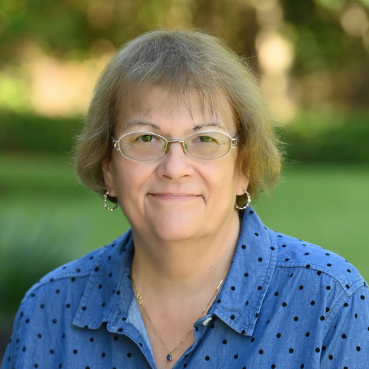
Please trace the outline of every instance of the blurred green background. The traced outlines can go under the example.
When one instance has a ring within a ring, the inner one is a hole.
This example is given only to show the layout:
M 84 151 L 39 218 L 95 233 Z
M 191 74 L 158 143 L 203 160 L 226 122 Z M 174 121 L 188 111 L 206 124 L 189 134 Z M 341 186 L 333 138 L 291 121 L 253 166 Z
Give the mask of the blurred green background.
M 272 202 L 263 196 L 252 202 L 263 221 L 271 228 L 320 245 L 342 255 L 356 266 L 364 277 L 369 280 L 369 250 L 366 230 L 369 216 L 369 0 L 118 0 L 0 0 L 0 288 L 0 359 L 10 333 L 13 318 L 24 292 L 44 274 L 61 264 L 109 242 L 127 229 L 128 224 L 121 212 L 107 212 L 102 205 L 102 199 L 83 188 L 74 177 L 71 167 L 71 153 L 74 137 L 79 131 L 97 76 L 116 49 L 126 41 L 144 32 L 157 28 L 184 29 L 196 27 L 225 39 L 238 53 L 246 58 L 258 78 L 271 110 L 281 125 L 280 134 L 289 158 L 280 185 L 274 190 Z

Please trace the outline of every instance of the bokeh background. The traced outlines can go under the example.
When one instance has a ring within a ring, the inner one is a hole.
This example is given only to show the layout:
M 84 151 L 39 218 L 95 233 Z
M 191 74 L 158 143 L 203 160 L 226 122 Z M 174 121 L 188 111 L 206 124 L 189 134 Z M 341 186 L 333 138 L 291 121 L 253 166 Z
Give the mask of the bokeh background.
M 357 266 L 364 277 L 369 280 L 369 247 L 368 243 L 369 191 L 369 0 L 52 0 L 0 0 L 0 307 L 0 359 L 9 337 L 15 312 L 26 290 L 43 275 L 59 265 L 107 243 L 127 229 L 128 225 L 121 211 L 107 212 L 102 205 L 102 199 L 83 188 L 74 177 L 71 166 L 71 152 L 75 135 L 79 132 L 95 81 L 107 61 L 122 44 L 141 33 L 157 28 L 184 29 L 195 27 L 225 39 L 239 54 L 244 56 L 258 78 L 271 110 L 281 125 L 280 132 L 288 157 L 281 184 L 274 190 L 272 202 L 263 195 L 252 202 L 263 221 L 270 227 L 317 244 L 340 254 Z

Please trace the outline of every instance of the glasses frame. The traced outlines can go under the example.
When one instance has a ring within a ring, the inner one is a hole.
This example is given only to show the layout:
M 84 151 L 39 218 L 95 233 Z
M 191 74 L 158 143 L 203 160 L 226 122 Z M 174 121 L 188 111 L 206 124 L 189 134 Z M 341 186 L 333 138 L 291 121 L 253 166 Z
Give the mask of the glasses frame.
M 200 131 L 192 134 L 188 136 L 183 139 L 176 139 L 168 140 L 163 136 L 156 133 L 143 131 L 131 132 L 124 134 L 117 140 L 112 136 L 113 148 L 121 153 L 121 155 L 130 160 L 135 161 L 142 162 L 151 161 L 155 160 L 168 153 L 170 145 L 173 143 L 180 143 L 184 154 L 186 154 L 192 158 L 199 160 L 207 161 L 211 161 L 220 159 L 224 157 L 229 154 L 232 149 L 238 147 L 238 141 L 239 135 L 233 138 L 228 134 L 224 132 L 220 131 L 213 130 L 207 131 Z M 185 141 L 192 136 L 197 135 L 204 133 L 220 133 L 226 136 L 231 140 L 231 144 L 229 150 L 225 154 L 218 158 L 214 159 L 204 159 L 198 158 L 194 156 L 187 152 L 186 148 Z M 123 154 L 120 147 L 120 140 L 128 135 L 132 134 L 135 133 L 139 133 L 143 135 L 154 135 L 160 138 L 165 142 L 164 151 L 158 156 L 154 158 L 145 160 L 139 160 L 130 158 Z

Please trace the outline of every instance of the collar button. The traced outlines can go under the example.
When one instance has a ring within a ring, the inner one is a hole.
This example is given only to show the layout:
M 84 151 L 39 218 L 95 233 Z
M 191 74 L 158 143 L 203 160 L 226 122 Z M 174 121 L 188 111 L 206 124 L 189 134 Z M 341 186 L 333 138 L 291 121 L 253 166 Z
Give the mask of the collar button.
M 208 317 L 210 318 L 205 319 L 202 324 L 204 325 L 202 326 L 206 326 L 211 320 L 212 322 L 212 317 Z

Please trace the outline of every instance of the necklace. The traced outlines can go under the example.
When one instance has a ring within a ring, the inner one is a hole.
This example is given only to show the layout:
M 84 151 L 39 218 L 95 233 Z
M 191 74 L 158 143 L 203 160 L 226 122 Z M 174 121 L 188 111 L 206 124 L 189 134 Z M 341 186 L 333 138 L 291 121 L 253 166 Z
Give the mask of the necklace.
M 193 330 L 193 326 L 191 328 L 177 345 L 176 347 L 171 350 L 167 347 L 153 323 L 149 316 L 144 304 L 143 300 L 143 296 L 139 292 L 135 283 L 134 268 L 134 256 L 132 262 L 132 281 L 134 286 L 135 292 L 135 296 L 138 302 L 142 307 L 145 313 L 157 336 L 160 340 L 168 353 L 167 358 L 166 356 L 167 361 L 172 361 L 173 357 L 172 355 L 174 351 L 178 349 L 188 336 Z M 197 320 L 201 318 L 206 310 L 209 306 L 218 292 L 228 272 L 228 269 L 227 272 L 219 283 L 215 291 L 210 300 L 202 311 L 198 319 Z

